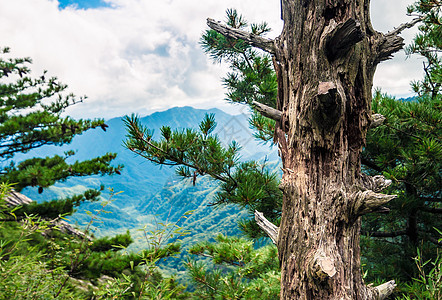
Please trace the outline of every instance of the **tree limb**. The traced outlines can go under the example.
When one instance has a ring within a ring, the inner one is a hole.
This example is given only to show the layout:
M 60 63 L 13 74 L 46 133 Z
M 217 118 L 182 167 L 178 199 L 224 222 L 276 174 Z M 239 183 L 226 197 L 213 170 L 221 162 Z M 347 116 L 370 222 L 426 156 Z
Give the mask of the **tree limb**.
M 438 198 L 424 197 L 419 197 L 419 199 L 424 201 L 431 202 L 436 202 L 434 203 L 442 202 L 442 198 Z
M 383 169 L 377 165 L 376 164 L 376 163 L 365 157 L 361 156 L 361 164 L 365 165 L 365 166 L 374 170 L 378 172 L 383 172 Z
M 378 294 L 378 298 L 377 299 L 381 300 L 385 299 L 390 295 L 392 294 L 396 286 L 395 281 L 393 280 L 388 282 L 387 282 L 376 287 L 373 289 L 377 290 Z
M 263 104 L 256 101 L 253 101 L 252 104 L 255 108 L 258 111 L 264 116 L 274 120 L 278 122 L 281 120 L 282 116 L 282 112 L 278 110 Z
M 351 196 L 355 199 L 355 214 L 359 216 L 369 213 L 375 212 L 379 207 L 397 197 L 396 195 L 388 195 L 375 192 L 371 190 L 364 191 L 358 191 Z
M 260 228 L 271 238 L 272 242 L 276 245 L 277 243 L 279 228 L 264 217 L 263 213 L 259 212 L 255 210 L 255 220 Z
M 380 37 L 376 51 L 377 52 L 377 56 L 375 60 L 375 65 L 383 61 L 390 59 L 394 53 L 398 51 L 403 48 L 404 44 L 404 39 L 398 35 L 404 30 L 412 27 L 419 22 L 423 20 L 423 16 L 415 19 L 410 22 L 402 24 L 395 29 Z
M 207 24 L 210 28 L 223 35 L 230 38 L 243 40 L 250 45 L 261 49 L 271 54 L 275 54 L 275 49 L 274 41 L 270 39 L 263 38 L 257 35 L 237 29 L 229 27 L 225 25 L 210 18 L 207 19 Z
M 386 34 L 387 36 L 390 35 L 396 35 L 400 34 L 403 30 L 410 28 L 411 28 L 419 22 L 423 20 L 424 20 L 425 17 L 423 16 L 416 18 L 409 22 L 399 25 L 398 27 L 391 31 Z
M 351 18 L 345 22 L 340 24 L 328 35 L 326 43 L 326 47 L 327 55 L 330 60 L 334 60 L 345 55 L 354 45 L 363 39 L 364 34 L 361 30 L 359 22 Z

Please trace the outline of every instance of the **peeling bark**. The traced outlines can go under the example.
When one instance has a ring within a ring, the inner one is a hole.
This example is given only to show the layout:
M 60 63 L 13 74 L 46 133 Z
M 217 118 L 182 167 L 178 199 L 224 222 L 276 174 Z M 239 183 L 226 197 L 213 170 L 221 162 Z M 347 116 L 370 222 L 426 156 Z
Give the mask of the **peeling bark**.
M 369 176 L 365 174 L 361 173 L 360 181 L 361 187 L 365 190 L 371 190 L 375 192 L 379 192 L 386 188 L 392 184 L 392 180 L 387 180 L 383 175 Z

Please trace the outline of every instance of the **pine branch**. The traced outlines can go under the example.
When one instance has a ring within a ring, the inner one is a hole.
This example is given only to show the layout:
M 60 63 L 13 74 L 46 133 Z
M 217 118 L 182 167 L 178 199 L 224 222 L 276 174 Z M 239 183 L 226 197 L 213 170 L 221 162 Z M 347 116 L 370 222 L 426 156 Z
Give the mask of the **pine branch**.
M 236 39 L 240 39 L 253 46 L 261 49 L 271 54 L 275 54 L 275 48 L 274 41 L 270 39 L 263 38 L 257 35 L 227 26 L 223 24 L 212 19 L 208 18 L 207 20 L 207 24 L 210 28 L 223 35 L 230 38 Z
M 223 262 L 232 266 L 239 267 L 237 266 L 242 267 L 244 266 L 244 263 L 240 262 L 233 261 L 229 261 L 223 260 Z M 215 256 L 211 255 L 201 252 L 203 253 L 199 253 L 195 254 L 203 257 L 204 257 L 213 259 L 214 257 Z
M 438 198 L 424 197 L 420 197 L 418 198 L 424 201 L 430 202 L 434 202 L 437 203 L 442 202 L 442 198 Z
M 365 157 L 361 156 L 361 163 L 366 166 L 378 172 L 383 172 L 383 169 L 377 165 L 372 161 Z
M 442 214 L 442 208 L 436 208 L 422 207 L 421 210 L 425 212 L 433 213 L 438 214 Z

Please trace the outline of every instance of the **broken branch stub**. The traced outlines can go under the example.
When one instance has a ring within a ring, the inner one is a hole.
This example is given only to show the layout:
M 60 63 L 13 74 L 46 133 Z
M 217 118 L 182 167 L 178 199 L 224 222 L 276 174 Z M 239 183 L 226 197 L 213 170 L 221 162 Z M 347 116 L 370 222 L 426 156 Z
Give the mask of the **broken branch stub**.
M 364 191 L 359 191 L 352 195 L 355 202 L 355 207 L 354 211 L 357 216 L 360 216 L 369 213 L 375 212 L 383 205 L 387 203 L 393 199 L 397 197 L 397 195 L 389 195 L 378 193 L 373 192 L 375 191 L 369 190 Z
M 282 112 L 278 110 L 263 104 L 256 101 L 253 101 L 252 104 L 255 108 L 258 111 L 264 116 L 278 122 L 281 120 L 282 116 Z
M 255 220 L 260 228 L 271 238 L 272 242 L 276 245 L 277 243 L 279 228 L 264 217 L 263 213 L 259 212 L 255 210 Z
M 387 282 L 376 287 L 374 288 L 377 290 L 378 294 L 378 300 L 382 300 L 387 298 L 388 296 L 392 294 L 396 286 L 395 282 L 396 281 L 392 280 L 388 282 Z

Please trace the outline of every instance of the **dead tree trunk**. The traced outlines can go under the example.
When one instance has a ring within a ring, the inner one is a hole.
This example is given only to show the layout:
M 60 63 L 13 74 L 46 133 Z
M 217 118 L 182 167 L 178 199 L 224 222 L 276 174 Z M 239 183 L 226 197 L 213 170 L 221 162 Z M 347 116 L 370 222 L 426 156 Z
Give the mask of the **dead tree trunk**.
M 367 287 L 363 282 L 360 266 L 360 216 L 374 211 L 394 197 L 377 193 L 387 183 L 381 178 L 369 178 L 361 176 L 360 154 L 371 122 L 371 100 L 373 77 L 378 63 L 389 58 L 403 46 L 403 39 L 397 36 L 402 30 L 415 24 L 417 20 L 401 26 L 387 35 L 374 31 L 369 20 L 369 0 L 281 0 L 284 25 L 281 35 L 274 40 L 268 40 L 226 27 L 209 19 L 209 27 L 231 38 L 240 38 L 272 54 L 278 81 L 278 101 L 276 113 L 256 105 L 257 109 L 278 122 L 275 136 L 279 146 L 284 171 L 281 186 L 283 193 L 282 221 L 279 230 L 272 230 L 276 235 L 282 273 L 281 288 L 281 299 L 382 299 L 392 292 L 395 285 L 391 282 L 378 287 Z

